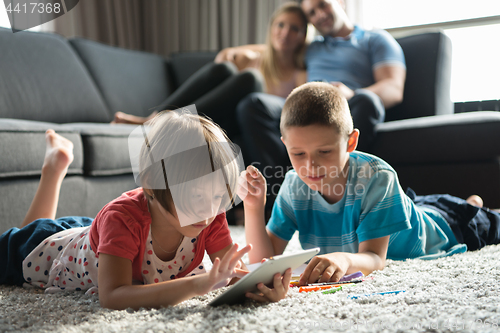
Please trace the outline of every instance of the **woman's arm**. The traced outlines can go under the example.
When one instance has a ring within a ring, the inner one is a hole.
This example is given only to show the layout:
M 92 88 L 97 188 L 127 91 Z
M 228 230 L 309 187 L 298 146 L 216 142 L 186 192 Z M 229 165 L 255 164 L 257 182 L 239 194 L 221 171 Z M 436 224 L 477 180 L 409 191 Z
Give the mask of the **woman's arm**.
M 212 290 L 219 284 L 225 283 L 234 277 L 243 277 L 246 273 L 236 268 L 238 262 L 251 248 L 248 246 L 237 252 L 238 246 L 231 246 L 223 257 L 215 259 L 213 269 L 208 273 L 147 285 L 132 285 L 132 262 L 128 259 L 102 253 L 99 254 L 98 282 L 100 304 L 104 307 L 114 309 L 124 309 L 129 308 L 138 309 L 142 307 L 149 308 L 157 308 L 163 306 L 174 305 L 198 295 L 203 295 Z
M 240 71 L 250 67 L 257 68 L 260 62 L 262 55 L 265 50 L 266 46 L 263 44 L 253 44 L 249 45 L 246 45 L 235 47 L 226 48 L 220 51 L 215 58 L 214 62 L 219 63 L 226 61 L 234 63 Z

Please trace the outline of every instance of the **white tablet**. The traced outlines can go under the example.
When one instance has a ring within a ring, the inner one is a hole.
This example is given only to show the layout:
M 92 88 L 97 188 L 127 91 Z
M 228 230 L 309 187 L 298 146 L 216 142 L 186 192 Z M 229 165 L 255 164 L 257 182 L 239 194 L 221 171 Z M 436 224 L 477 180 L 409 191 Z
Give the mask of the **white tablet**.
M 261 282 L 267 285 L 272 284 L 274 275 L 277 273 L 283 274 L 288 268 L 295 269 L 318 253 L 320 249 L 318 248 L 312 248 L 314 249 L 305 250 L 291 254 L 274 256 L 260 265 L 260 266 L 246 275 L 225 292 L 217 297 L 209 303 L 209 305 L 216 306 L 224 304 L 234 304 L 243 302 L 246 298 L 244 293 L 249 292 L 257 291 L 257 284 Z

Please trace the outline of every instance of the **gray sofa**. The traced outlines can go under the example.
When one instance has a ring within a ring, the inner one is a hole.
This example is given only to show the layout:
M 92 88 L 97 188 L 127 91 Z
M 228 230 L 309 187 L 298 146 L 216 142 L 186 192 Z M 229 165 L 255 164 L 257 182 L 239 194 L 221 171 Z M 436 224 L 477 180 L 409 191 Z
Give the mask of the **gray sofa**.
M 191 62 L 196 66 L 185 66 L 182 57 L 173 57 L 168 60 L 156 55 L 111 47 L 83 39 L 68 40 L 56 34 L 25 32 L 14 33 L 7 29 L 0 29 L 0 232 L 20 224 L 34 195 L 38 183 L 45 150 L 44 131 L 51 127 L 73 142 L 75 158 L 62 185 L 58 216 L 77 215 L 93 217 L 108 202 L 124 192 L 135 187 L 128 155 L 127 138 L 134 126 L 109 124 L 116 110 L 139 115 L 148 115 L 151 109 L 160 103 L 200 66 L 199 62 L 205 63 L 214 56 L 202 53 Z
M 0 28 L 0 233 L 21 222 L 33 197 L 38 183 L 45 150 L 44 133 L 47 128 L 53 128 L 73 142 L 75 158 L 63 183 L 57 216 L 74 215 L 95 216 L 102 206 L 123 192 L 135 187 L 128 155 L 127 138 L 133 126 L 108 124 L 117 110 L 138 115 L 146 115 L 199 68 L 214 58 L 215 52 L 203 52 L 176 54 L 166 59 L 152 54 L 115 48 L 83 39 L 66 39 L 56 34 L 24 32 L 13 34 L 10 30 Z M 450 41 L 442 34 L 437 32 L 398 39 L 407 57 L 408 75 L 403 103 L 388 112 L 387 121 L 378 127 L 378 136 L 373 152 L 390 162 L 399 173 L 403 186 L 410 186 L 418 193 L 445 192 L 461 196 L 474 192 L 483 196 L 489 205 L 500 206 L 500 153 L 498 145 L 500 132 L 500 114 L 493 112 L 477 112 L 453 115 L 449 94 L 450 66 Z

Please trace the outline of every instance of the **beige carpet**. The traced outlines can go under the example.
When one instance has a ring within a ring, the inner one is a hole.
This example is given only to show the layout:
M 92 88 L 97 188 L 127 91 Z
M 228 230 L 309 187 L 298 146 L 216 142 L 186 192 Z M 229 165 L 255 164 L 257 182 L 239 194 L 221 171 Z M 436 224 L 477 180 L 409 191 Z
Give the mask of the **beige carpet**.
M 411 260 L 404 262 L 389 261 L 384 271 L 372 273 L 373 280 L 366 281 L 351 288 L 331 295 L 298 293 L 296 289 L 292 290 L 286 299 L 274 304 L 260 304 L 249 302 L 242 305 L 213 308 L 206 304 L 222 291 L 191 299 L 177 306 L 155 310 L 125 311 L 114 311 L 101 308 L 97 297 L 86 296 L 81 293 L 73 293 L 46 295 L 41 290 L 9 287 L 0 287 L 0 331 L 71 332 L 295 332 L 476 332 L 498 332 L 500 323 L 500 246 L 489 246 L 479 251 L 470 252 L 432 261 Z M 372 296 L 349 300 L 350 295 L 389 291 L 405 289 L 405 293 Z M 233 237 L 238 243 L 244 244 L 243 228 L 231 227 Z M 299 248 L 296 237 L 286 251 L 291 252 Z

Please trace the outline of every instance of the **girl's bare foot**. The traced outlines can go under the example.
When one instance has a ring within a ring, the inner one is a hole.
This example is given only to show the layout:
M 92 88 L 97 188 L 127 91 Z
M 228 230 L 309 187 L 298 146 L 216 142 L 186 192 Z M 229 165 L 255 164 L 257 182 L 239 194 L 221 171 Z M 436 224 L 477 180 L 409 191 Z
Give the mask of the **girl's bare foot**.
M 73 151 L 73 143 L 67 139 L 61 136 L 51 129 L 47 130 L 45 135 L 46 143 L 46 152 L 42 169 L 42 174 L 60 177 L 65 177 L 68 168 L 74 158 Z
M 46 152 L 42 168 L 40 182 L 32 202 L 21 225 L 22 228 L 37 219 L 43 218 L 54 219 L 57 211 L 59 195 L 62 183 L 68 168 L 74 158 L 73 151 L 73 143 L 67 139 L 57 134 L 52 129 L 48 129 L 45 134 L 46 146 Z
M 157 113 L 157 112 L 152 113 L 150 116 L 146 117 L 141 117 L 128 114 L 121 112 L 116 112 L 114 116 L 114 120 L 110 123 L 116 124 L 120 123 L 125 124 L 133 124 L 140 125 L 153 118 Z

